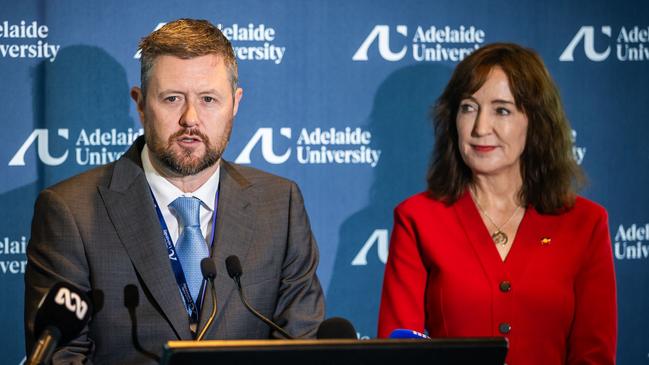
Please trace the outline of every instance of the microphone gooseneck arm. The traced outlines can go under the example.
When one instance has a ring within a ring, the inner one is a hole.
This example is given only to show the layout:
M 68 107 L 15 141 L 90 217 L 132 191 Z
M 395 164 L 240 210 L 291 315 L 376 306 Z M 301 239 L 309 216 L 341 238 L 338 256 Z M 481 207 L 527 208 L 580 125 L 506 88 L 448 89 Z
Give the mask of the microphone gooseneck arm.
M 196 341 L 201 341 L 204 337 L 207 331 L 210 327 L 214 321 L 217 311 L 217 298 L 216 298 L 214 282 L 213 278 L 209 278 L 211 289 L 211 296 L 213 305 L 211 310 L 210 315 L 204 327 L 199 334 L 196 339 Z
M 139 304 L 139 292 L 138 287 L 132 284 L 127 284 L 124 289 L 124 304 L 127 309 L 131 323 L 131 340 L 134 348 L 137 352 L 150 359 L 156 362 L 160 362 L 160 357 L 155 354 L 154 353 L 143 348 L 139 340 L 136 310 Z
M 236 284 L 238 291 L 240 297 L 244 305 L 250 312 L 269 326 L 278 332 L 287 339 L 295 339 L 284 330 L 276 324 L 268 319 L 249 305 L 243 293 L 241 285 L 239 276 L 234 276 L 233 278 Z
M 240 280 L 240 278 L 243 272 L 239 258 L 235 255 L 231 255 L 226 258 L 226 268 L 229 276 L 234 280 L 241 300 L 245 307 L 256 317 L 278 332 L 287 339 L 295 339 L 280 327 L 257 311 L 248 303 L 243 293 L 242 286 Z

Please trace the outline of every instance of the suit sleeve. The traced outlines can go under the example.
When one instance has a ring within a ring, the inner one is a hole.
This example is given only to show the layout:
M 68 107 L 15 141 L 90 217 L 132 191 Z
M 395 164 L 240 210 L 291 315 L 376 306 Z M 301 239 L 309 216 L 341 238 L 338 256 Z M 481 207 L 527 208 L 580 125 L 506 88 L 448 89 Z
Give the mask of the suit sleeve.
M 54 284 L 58 282 L 66 282 L 84 291 L 90 291 L 88 264 L 85 256 L 83 243 L 74 218 L 64 201 L 54 192 L 50 190 L 44 190 L 37 199 L 32 222 L 31 235 L 27 250 L 27 266 L 25 276 L 25 305 L 24 310 L 26 345 L 27 354 L 29 354 L 39 334 L 34 333 L 34 319 L 40 302 Z M 89 364 L 88 359 L 94 347 L 93 341 L 87 337 L 88 329 L 86 325 L 78 337 L 56 350 L 53 356 L 53 363 L 61 362 L 72 364 L 80 363 Z
M 319 257 L 317 245 L 311 230 L 309 219 L 304 206 L 304 202 L 300 191 L 296 184 L 292 183 L 290 190 L 290 199 L 287 248 L 281 271 L 281 278 L 277 303 L 274 314 L 274 321 L 295 337 L 306 338 L 314 338 L 319 325 L 324 317 L 324 296 L 316 273 Z M 272 337 L 282 337 L 278 334 L 273 332 Z
M 391 236 L 389 254 L 385 270 L 379 315 L 378 330 L 378 337 L 387 338 L 394 329 L 402 328 L 425 332 L 425 315 L 424 302 L 427 277 L 427 271 L 420 254 L 418 237 L 414 223 L 409 217 L 405 207 L 401 205 L 395 209 L 393 231 Z
M 617 329 L 616 297 L 615 278 L 610 237 L 606 212 L 603 211 L 595 226 L 588 245 L 589 253 L 578 274 L 575 283 L 575 315 L 571 331 L 568 340 L 568 364 L 573 365 L 600 364 L 598 365 L 615 364 Z

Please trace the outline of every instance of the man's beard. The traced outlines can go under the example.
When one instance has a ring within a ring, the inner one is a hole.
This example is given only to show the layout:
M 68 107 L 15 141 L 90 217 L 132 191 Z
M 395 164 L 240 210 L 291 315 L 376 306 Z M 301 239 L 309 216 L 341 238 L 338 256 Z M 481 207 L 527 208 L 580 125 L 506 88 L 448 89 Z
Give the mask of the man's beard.
M 158 136 L 154 128 L 147 128 L 145 138 L 148 147 L 153 154 L 167 169 L 176 174 L 183 176 L 187 176 L 194 175 L 212 166 L 219 161 L 229 140 L 231 131 L 231 123 L 229 123 L 221 139 L 213 146 L 208 137 L 200 131 L 195 129 L 182 129 L 170 136 L 165 144 Z M 182 151 L 176 152 L 172 147 L 175 141 L 183 135 L 195 136 L 200 138 L 205 147 L 205 152 L 203 156 L 198 158 L 192 157 L 193 149 L 187 149 L 177 146 Z

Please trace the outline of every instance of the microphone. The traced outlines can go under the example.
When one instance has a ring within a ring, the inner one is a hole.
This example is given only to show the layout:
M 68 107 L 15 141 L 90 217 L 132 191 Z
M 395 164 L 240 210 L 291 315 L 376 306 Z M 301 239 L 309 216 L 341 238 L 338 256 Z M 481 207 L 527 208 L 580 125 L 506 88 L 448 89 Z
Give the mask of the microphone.
M 103 308 L 104 302 L 104 292 L 100 289 L 93 289 L 88 292 L 89 296 L 92 304 L 93 304 L 93 310 L 92 315 L 93 317 L 97 315 Z
M 396 330 L 392 331 L 389 337 L 391 339 L 431 339 L 430 337 L 423 333 L 416 331 L 408 329 L 394 329 Z
M 209 281 L 211 288 L 211 296 L 213 305 L 211 311 L 210 315 L 203 329 L 199 334 L 196 339 L 196 341 L 201 341 L 209 328 L 213 324 L 217 311 L 217 301 L 214 284 L 214 280 L 217 274 L 216 267 L 214 261 L 208 257 L 204 257 L 201 262 L 201 271 L 203 276 L 205 280 Z
M 131 322 L 131 337 L 135 350 L 148 358 L 157 362 L 161 361 L 159 357 L 153 353 L 144 349 L 140 343 L 137 334 L 137 326 L 136 309 L 139 305 L 139 291 L 136 285 L 132 284 L 129 284 L 124 287 L 124 304 L 128 311 Z
M 333 317 L 323 321 L 319 326 L 317 332 L 316 339 L 358 339 L 356 331 L 354 327 L 347 319 L 340 317 Z
M 269 326 L 278 332 L 283 336 L 288 339 L 295 339 L 279 326 L 261 314 L 250 306 L 245 297 L 243 293 L 241 285 L 240 278 L 242 274 L 242 268 L 239 259 L 236 255 L 232 255 L 226 258 L 226 268 L 229 276 L 235 281 L 238 291 L 240 297 L 242 302 L 247 309 L 255 316 L 261 320 Z
M 49 363 L 56 347 L 60 343 L 68 342 L 78 335 L 88 322 L 92 312 L 92 305 L 87 295 L 72 285 L 62 282 L 57 282 L 48 292 L 39 305 L 34 324 L 34 333 L 40 335 L 26 364 L 30 365 L 45 364 Z

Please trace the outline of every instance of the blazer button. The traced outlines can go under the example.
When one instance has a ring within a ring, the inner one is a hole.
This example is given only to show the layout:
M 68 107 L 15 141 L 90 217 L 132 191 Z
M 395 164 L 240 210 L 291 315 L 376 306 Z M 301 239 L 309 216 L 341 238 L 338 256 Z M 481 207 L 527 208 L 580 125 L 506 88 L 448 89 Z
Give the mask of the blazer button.
M 508 323 L 504 322 L 499 325 L 499 332 L 502 334 L 508 334 L 511 330 L 511 325 Z
M 504 293 L 509 292 L 511 289 L 511 283 L 508 281 L 502 281 L 499 285 L 500 291 Z

